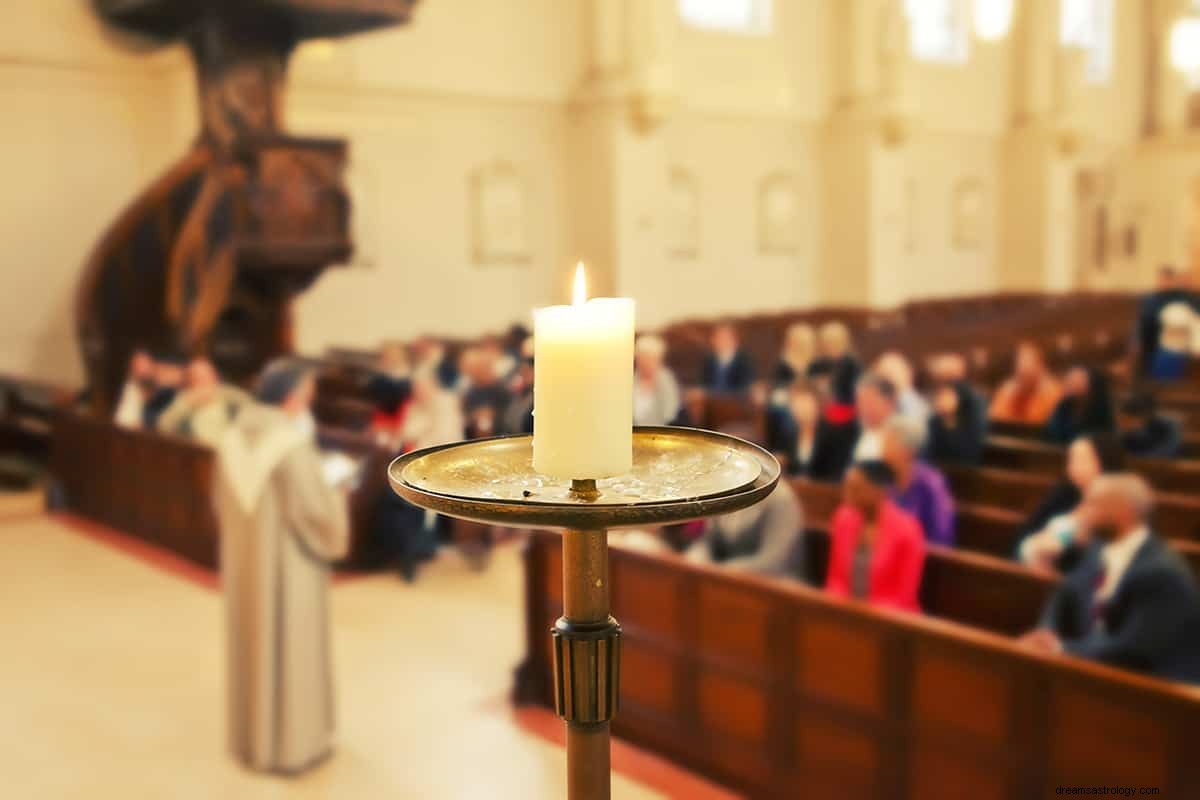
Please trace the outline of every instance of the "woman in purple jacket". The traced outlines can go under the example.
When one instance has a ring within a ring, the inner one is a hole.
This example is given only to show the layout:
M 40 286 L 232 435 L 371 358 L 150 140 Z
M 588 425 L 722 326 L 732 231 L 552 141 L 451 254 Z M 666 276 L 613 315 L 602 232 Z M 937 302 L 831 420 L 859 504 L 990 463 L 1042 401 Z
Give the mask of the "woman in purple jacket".
M 925 426 L 910 417 L 895 416 L 886 426 L 883 439 L 883 458 L 897 475 L 891 497 L 897 505 L 911 514 L 921 523 L 925 538 L 929 542 L 952 547 L 955 541 L 955 506 L 945 478 L 941 471 L 919 458 L 927 433 Z

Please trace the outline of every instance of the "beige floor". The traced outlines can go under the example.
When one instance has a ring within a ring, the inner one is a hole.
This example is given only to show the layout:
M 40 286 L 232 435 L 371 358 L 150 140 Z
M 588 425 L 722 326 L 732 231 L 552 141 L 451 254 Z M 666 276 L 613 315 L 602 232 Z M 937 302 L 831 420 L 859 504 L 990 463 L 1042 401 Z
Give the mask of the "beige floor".
M 16 800 L 182 798 L 231 800 L 235 798 L 562 798 L 565 759 L 561 748 L 516 727 L 505 698 L 521 648 L 520 567 L 515 546 L 501 549 L 486 574 L 471 573 L 455 556 L 444 557 L 412 588 L 387 575 L 350 580 L 333 591 L 341 747 L 333 761 L 300 781 L 257 777 L 238 768 L 223 753 L 218 594 L 70 530 L 52 518 L 0 523 L 0 796 Z M 616 774 L 613 794 L 624 799 L 664 796 Z

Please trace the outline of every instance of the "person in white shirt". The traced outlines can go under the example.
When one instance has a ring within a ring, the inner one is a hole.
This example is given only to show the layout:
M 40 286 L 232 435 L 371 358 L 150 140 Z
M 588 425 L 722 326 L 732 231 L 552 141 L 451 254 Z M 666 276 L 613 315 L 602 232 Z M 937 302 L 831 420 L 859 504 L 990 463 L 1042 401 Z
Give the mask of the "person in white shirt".
M 1200 590 L 1191 571 L 1179 554 L 1150 530 L 1149 521 L 1153 505 L 1153 493 L 1144 479 L 1130 472 L 1099 476 L 1089 486 L 1080 515 L 1080 532 L 1090 543 L 1082 562 L 1065 577 L 1046 607 L 1039 627 L 1020 639 L 1025 646 L 1041 652 L 1064 653 L 1170 679 L 1200 683 Z
M 885 377 L 871 372 L 859 381 L 856 390 L 856 408 L 860 431 L 853 453 L 852 460 L 856 462 L 881 459 L 883 450 L 882 445 L 884 431 L 889 421 L 897 412 L 897 396 L 894 384 Z
M 644 335 L 638 338 L 635 348 L 635 378 L 633 392 L 633 419 L 635 425 L 668 425 L 679 416 L 682 400 L 678 383 L 672 371 L 664 365 L 667 344 L 659 337 L 654 335 Z
M 134 352 L 129 363 L 128 376 L 114 414 L 114 421 L 117 426 L 129 429 L 141 429 L 144 425 L 144 412 L 146 403 L 155 392 L 155 362 L 145 350 L 138 349 Z
M 464 435 L 464 421 L 460 399 L 455 393 L 442 387 L 434 370 L 420 369 L 413 375 L 412 401 L 406 413 L 399 443 L 406 449 L 420 449 L 462 440 Z
M 872 371 L 888 379 L 896 389 L 897 405 L 898 413 L 924 428 L 927 428 L 931 410 L 930 403 L 916 390 L 913 368 L 907 359 L 898 352 L 889 351 L 878 358 Z

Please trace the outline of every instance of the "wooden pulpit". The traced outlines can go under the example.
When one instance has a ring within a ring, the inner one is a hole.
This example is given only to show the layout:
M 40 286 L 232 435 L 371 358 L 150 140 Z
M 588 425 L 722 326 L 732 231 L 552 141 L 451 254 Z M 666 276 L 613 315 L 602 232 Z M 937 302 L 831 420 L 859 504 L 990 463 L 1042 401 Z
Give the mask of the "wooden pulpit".
M 171 351 L 178 355 L 207 354 L 230 381 L 249 380 L 268 359 L 291 350 L 290 302 L 328 266 L 346 261 L 352 253 L 349 200 L 343 181 L 347 147 L 343 141 L 294 137 L 283 132 L 282 111 L 288 57 L 299 42 L 311 38 L 332 38 L 408 21 L 416 0 L 92 0 L 96 12 L 114 28 L 159 42 L 185 41 L 195 65 L 202 127 L 192 150 L 132 202 L 101 239 L 86 264 L 75 301 L 77 326 L 94 409 L 109 414 L 116 402 L 130 355 L 137 348 Z

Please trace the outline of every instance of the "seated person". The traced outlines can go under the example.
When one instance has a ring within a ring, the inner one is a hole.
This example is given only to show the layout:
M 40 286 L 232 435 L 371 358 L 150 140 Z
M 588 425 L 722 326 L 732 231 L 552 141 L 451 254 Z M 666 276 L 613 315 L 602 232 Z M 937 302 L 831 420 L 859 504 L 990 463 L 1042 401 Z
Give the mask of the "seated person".
M 1149 458 L 1174 458 L 1180 456 L 1183 440 L 1180 423 L 1158 411 L 1156 400 L 1152 394 L 1142 393 L 1131 397 L 1122 408 L 1120 441 L 1124 449 L 1132 455 Z
M 185 387 L 157 420 L 158 430 L 169 434 L 190 437 L 214 446 L 231 423 L 236 420 L 240 412 L 253 403 L 252 397 L 240 388 L 223 384 L 215 367 L 207 357 L 199 356 L 192 359 L 187 368 Z
M 933 411 L 928 424 L 929 435 L 926 452 L 930 460 L 936 463 L 968 465 L 978 465 L 982 460 L 987 428 L 986 414 L 982 413 L 983 406 L 971 388 L 963 383 L 941 383 L 933 391 Z
M 467 424 L 467 438 L 477 438 L 495 435 L 501 417 L 511 398 L 510 390 L 499 378 L 494 352 L 483 348 L 468 348 L 461 353 L 459 366 L 461 375 L 460 383 Z
M 376 409 L 371 422 L 371 430 L 380 441 L 392 444 L 396 441 L 403 424 L 405 409 L 411 394 L 411 368 L 406 347 L 401 342 L 387 342 L 382 348 L 376 370 L 367 381 L 366 391 Z
M 803 476 L 820 481 L 840 481 L 850 460 L 851 453 L 858 436 L 857 423 L 853 421 L 840 425 L 829 422 L 822 414 L 822 400 L 813 384 L 802 379 L 793 383 L 788 390 L 786 405 L 782 408 L 768 410 L 768 448 L 777 455 L 788 475 Z
M 1186 302 L 1178 300 L 1165 305 L 1160 314 L 1160 335 L 1150 368 L 1150 378 L 1162 381 L 1179 381 L 1187 378 L 1200 348 L 1200 315 Z
M 451 389 L 457 385 L 459 378 L 458 369 L 453 359 L 447 357 L 444 345 L 439 341 L 431 337 L 422 337 L 413 344 L 414 371 L 422 370 L 433 373 L 438 379 L 444 388 Z
M 156 430 L 159 418 L 173 402 L 183 386 L 185 378 L 185 360 L 176 354 L 162 354 L 154 359 L 154 390 L 145 401 L 143 407 L 142 427 L 147 430 Z
M 120 427 L 130 429 L 140 429 L 143 425 L 145 405 L 155 392 L 155 362 L 147 351 L 140 348 L 134 351 L 129 363 L 126 380 L 114 414 L 114 423 Z
M 913 515 L 921 525 L 926 541 L 952 547 L 955 540 L 955 503 L 944 476 L 939 470 L 921 460 L 920 455 L 925 439 L 925 431 L 921 425 L 908 417 L 897 415 L 887 423 L 883 437 L 883 459 L 893 471 L 895 479 L 891 497 L 897 506 Z
M 819 357 L 809 364 L 808 377 L 826 385 L 836 407 L 845 415 L 853 415 L 856 388 L 862 369 L 859 361 L 852 351 L 852 342 L 849 330 L 843 322 L 831 321 L 822 325 L 818 334 L 820 350 Z M 838 422 L 847 421 L 841 418 L 832 420 Z
M 871 373 L 859 380 L 856 396 L 856 413 L 861 429 L 852 455 L 853 461 L 878 460 L 882 455 L 882 434 L 885 426 L 897 412 L 897 400 L 895 387 L 887 378 Z
M 502 384 L 506 384 L 514 375 L 520 363 L 519 353 L 510 351 L 501 345 L 499 341 L 493 338 L 488 338 L 478 347 L 485 361 L 490 363 L 497 380 Z
M 525 434 L 532 434 L 533 430 L 534 373 L 534 360 L 533 339 L 527 336 L 521 345 L 519 356 L 519 364 L 508 381 L 509 400 L 500 417 L 497 433 L 502 435 Z
M 414 450 L 463 440 L 465 427 L 460 399 L 456 394 L 442 386 L 434 370 L 419 369 L 412 378 L 412 399 L 404 419 L 401 437 L 403 450 Z
M 906 358 L 897 351 L 886 352 L 876 360 L 872 372 L 889 379 L 897 391 L 897 413 L 911 419 L 923 427 L 927 425 L 930 414 L 930 407 L 928 402 L 914 387 L 915 380 L 912 366 Z
M 1066 476 L 1050 489 L 1017 533 L 1016 552 L 1021 562 L 1033 567 L 1046 570 L 1069 568 L 1079 556 L 1078 550 L 1074 546 L 1074 535 L 1078 527 L 1078 508 L 1085 493 L 1093 481 L 1101 475 L 1122 471 L 1125 467 L 1125 457 L 1118 441 L 1111 436 L 1093 435 L 1079 438 L 1068 447 L 1065 468 Z
M 679 385 L 672 371 L 664 364 L 666 345 L 663 339 L 654 335 L 641 335 L 637 340 L 635 347 L 635 371 L 633 389 L 633 421 L 635 425 L 667 425 L 677 420 L 682 409 L 682 399 Z
M 1151 489 L 1143 479 L 1129 472 L 1099 477 L 1088 489 L 1081 515 L 1081 532 L 1088 543 L 1081 562 L 1067 575 L 1046 606 L 1039 628 L 1022 638 L 1022 643 L 1037 651 L 1068 654 L 1167 679 L 1200 683 L 1200 594 L 1194 576 L 1182 558 L 1148 527 L 1153 500 Z
M 731 324 L 721 323 L 714 328 L 711 338 L 711 350 L 704 362 L 702 377 L 703 388 L 711 392 L 728 393 L 742 393 L 748 391 L 754 380 L 754 368 L 749 355 L 740 345 L 736 331 Z
M 504 353 L 508 358 L 509 372 L 514 375 L 525 358 L 532 358 L 532 334 L 526 326 L 520 323 L 513 323 L 505 334 L 503 345 Z
M 786 387 L 798 379 L 806 377 L 809 368 L 816 356 L 816 335 L 812 326 L 805 323 L 794 323 L 787 328 L 781 354 L 772 376 L 773 385 Z
M 1041 350 L 1032 342 L 1023 342 L 1017 348 L 1014 375 L 1004 382 L 994 395 L 990 410 L 991 419 L 999 421 L 1042 425 L 1050 418 L 1061 396 L 1060 387 L 1047 368 Z
M 1046 425 L 1045 436 L 1049 441 L 1060 444 L 1067 444 L 1082 435 L 1093 433 L 1114 433 L 1116 429 L 1112 398 L 1108 380 L 1100 371 L 1093 368 L 1073 367 L 1067 374 L 1063 384 L 1063 394 Z
M 866 461 L 850 466 L 844 484 L 844 498 L 831 523 L 831 548 L 826 590 L 837 596 L 865 599 L 870 603 L 916 612 L 920 611 L 918 595 L 925 555 L 925 545 L 918 521 L 889 500 L 895 478 L 891 468 L 883 461 Z
M 803 575 L 803 516 L 799 500 L 787 481 L 780 481 L 770 495 L 760 503 L 745 509 L 703 521 L 703 531 L 684 553 L 689 561 L 718 564 L 728 568 L 770 575 L 799 577 Z

